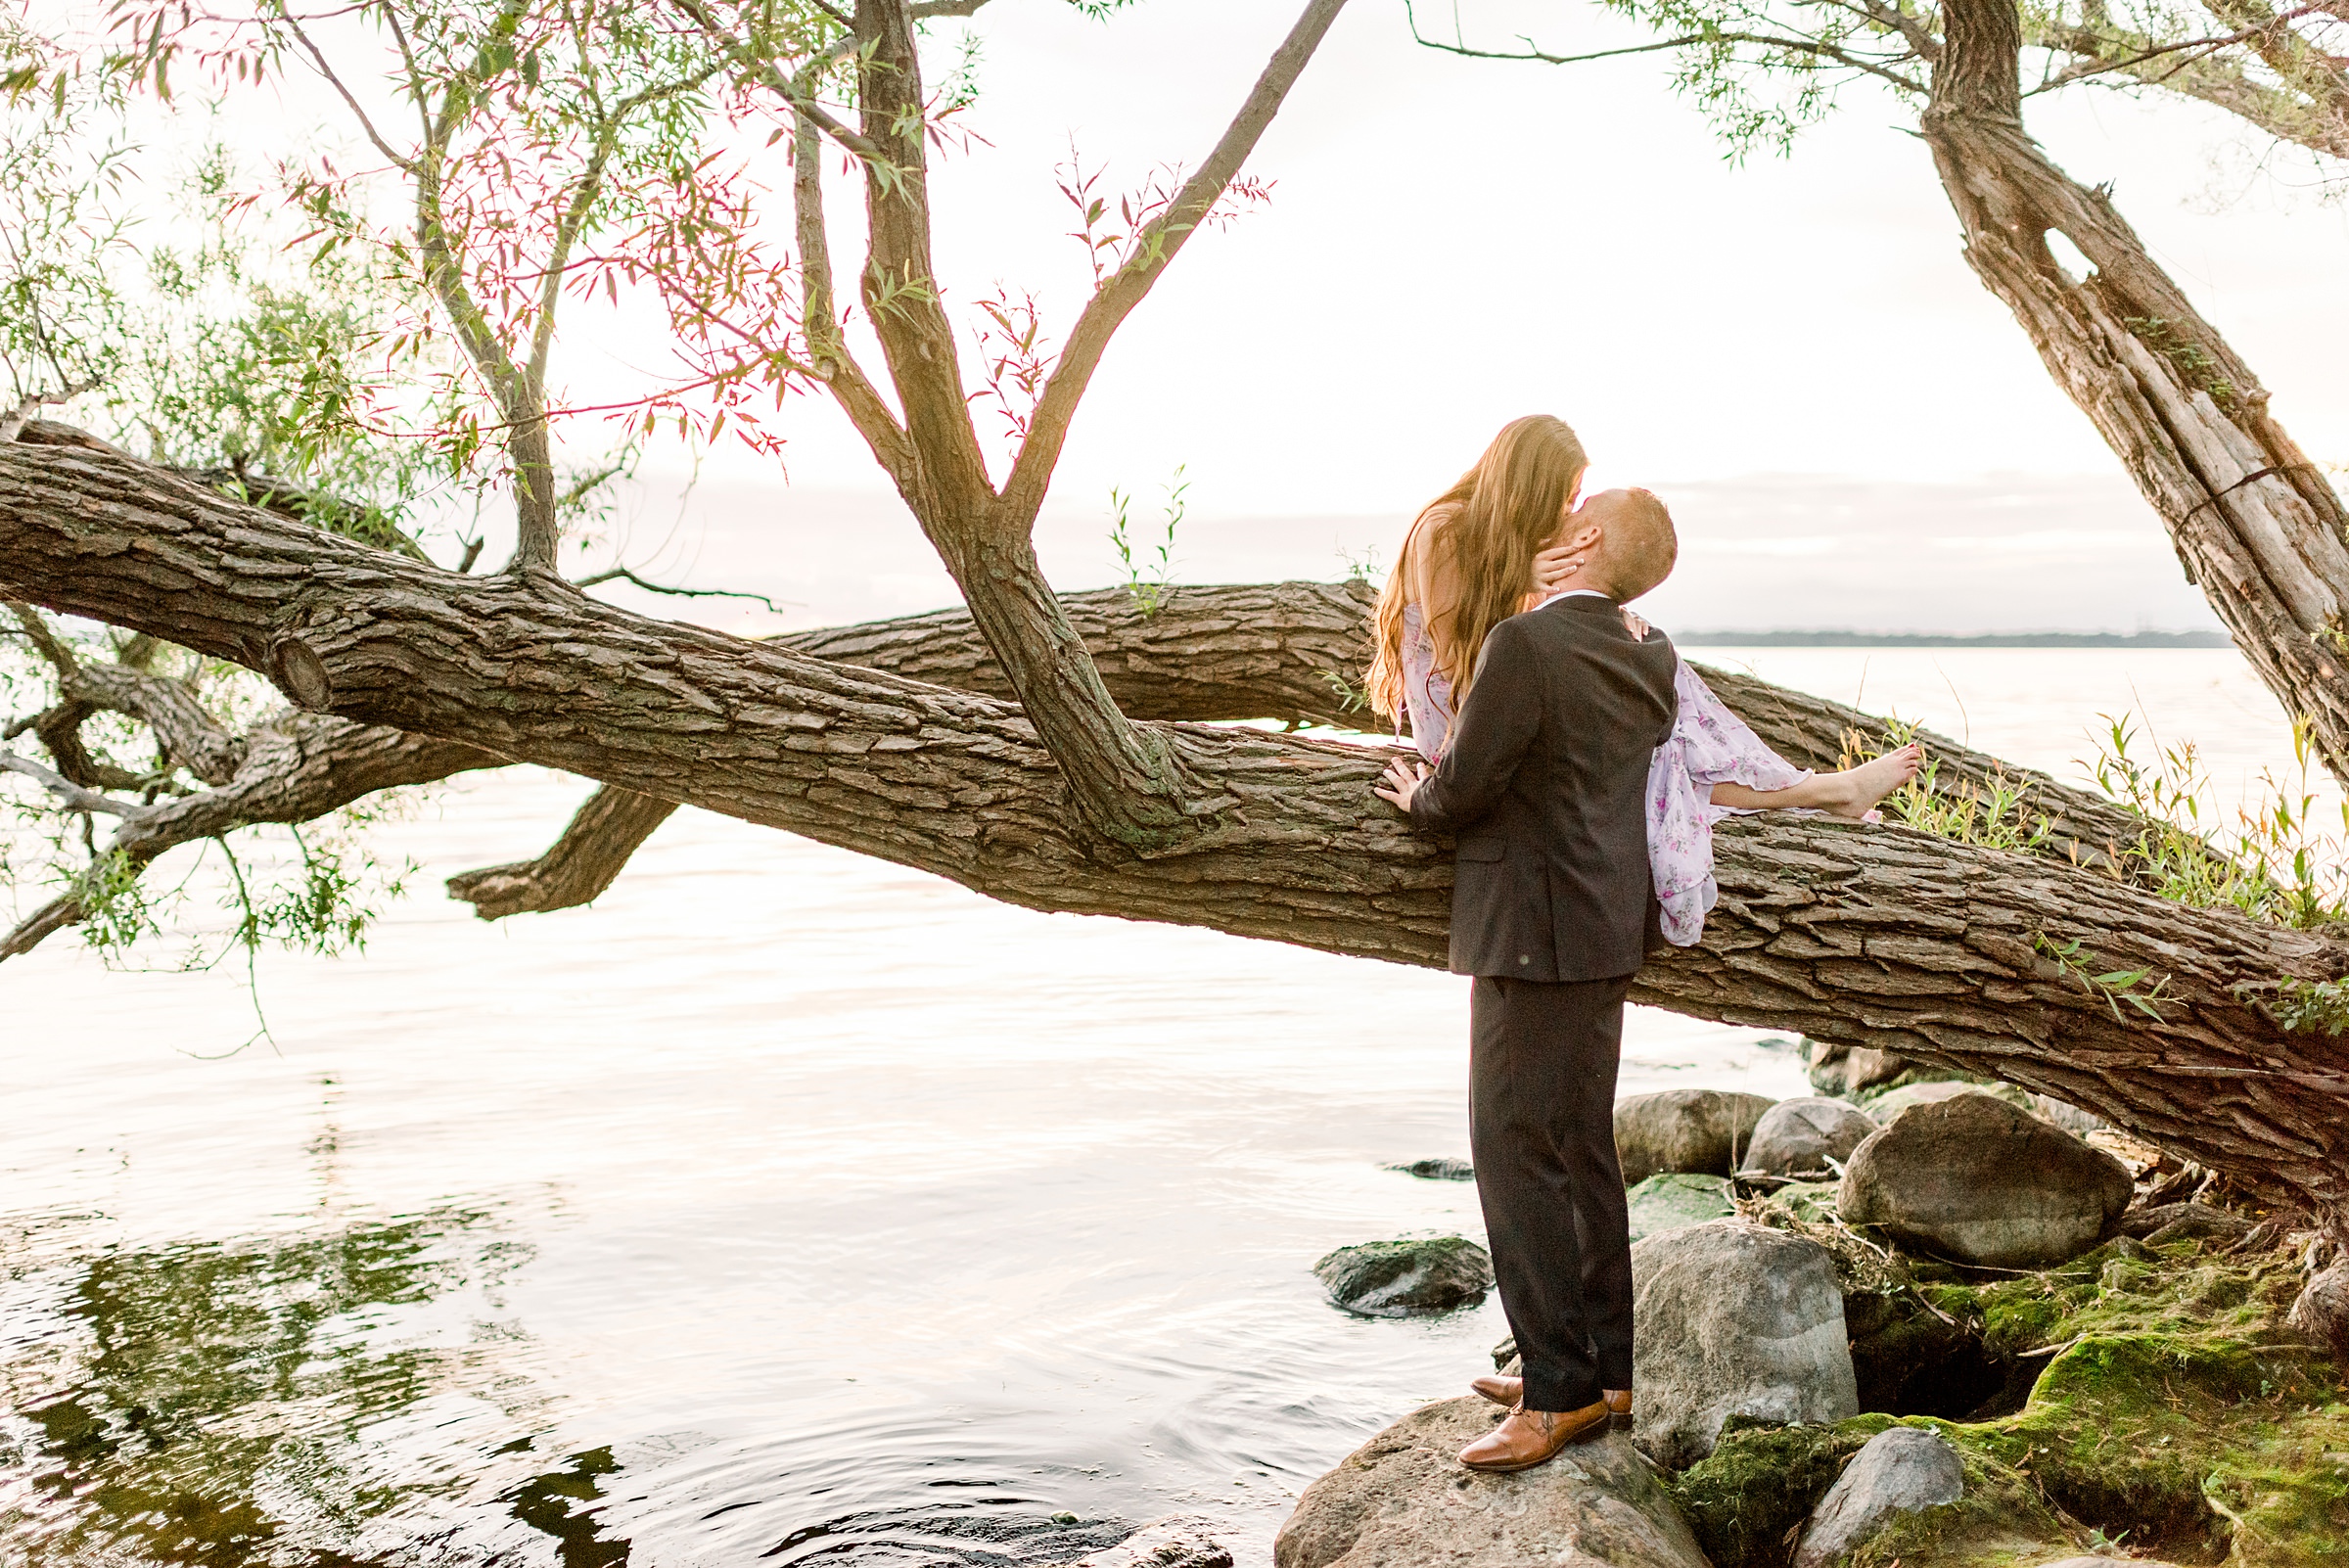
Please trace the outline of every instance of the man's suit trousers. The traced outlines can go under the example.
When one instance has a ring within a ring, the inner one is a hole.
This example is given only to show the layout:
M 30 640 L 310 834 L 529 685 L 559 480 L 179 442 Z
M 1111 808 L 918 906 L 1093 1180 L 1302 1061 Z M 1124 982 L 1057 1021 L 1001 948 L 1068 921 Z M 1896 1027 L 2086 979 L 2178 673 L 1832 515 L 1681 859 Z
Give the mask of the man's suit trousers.
M 1602 1388 L 1630 1389 L 1633 1369 L 1633 1295 L 1627 1202 L 1612 1130 L 1623 1014 L 1632 977 L 1557 984 L 1479 975 L 1471 996 L 1471 1144 L 1477 1181 L 1502 1304 L 1523 1361 L 1525 1407 L 1560 1412 L 1598 1402 Z

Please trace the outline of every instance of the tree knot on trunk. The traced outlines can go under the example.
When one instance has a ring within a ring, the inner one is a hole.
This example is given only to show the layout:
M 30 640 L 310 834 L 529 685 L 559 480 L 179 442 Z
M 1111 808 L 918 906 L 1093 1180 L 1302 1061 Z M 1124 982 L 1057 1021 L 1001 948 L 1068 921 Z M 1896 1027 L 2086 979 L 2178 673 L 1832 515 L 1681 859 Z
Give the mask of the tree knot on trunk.
M 267 672 L 273 683 L 298 707 L 314 712 L 331 712 L 334 695 L 333 683 L 324 661 L 299 635 L 287 631 L 271 639 L 267 654 Z

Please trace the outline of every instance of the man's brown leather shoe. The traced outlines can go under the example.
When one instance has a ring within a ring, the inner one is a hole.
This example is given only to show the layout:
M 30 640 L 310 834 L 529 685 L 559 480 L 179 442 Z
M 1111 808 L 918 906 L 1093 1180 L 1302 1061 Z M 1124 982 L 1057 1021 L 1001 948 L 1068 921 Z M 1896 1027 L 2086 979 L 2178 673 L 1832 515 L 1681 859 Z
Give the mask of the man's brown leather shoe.
M 1604 1399 L 1581 1409 L 1564 1412 L 1530 1411 L 1518 1407 L 1490 1433 L 1460 1451 L 1459 1460 L 1466 1468 L 1487 1472 L 1512 1472 L 1532 1468 L 1551 1459 L 1565 1447 L 1609 1430 L 1609 1408 Z
M 1520 1376 L 1491 1375 L 1473 1379 L 1472 1390 L 1490 1402 L 1513 1409 L 1523 1401 L 1523 1380 Z M 1610 1413 L 1610 1429 L 1629 1432 L 1632 1428 L 1633 1414 L 1631 1390 L 1604 1390 L 1601 1394 Z

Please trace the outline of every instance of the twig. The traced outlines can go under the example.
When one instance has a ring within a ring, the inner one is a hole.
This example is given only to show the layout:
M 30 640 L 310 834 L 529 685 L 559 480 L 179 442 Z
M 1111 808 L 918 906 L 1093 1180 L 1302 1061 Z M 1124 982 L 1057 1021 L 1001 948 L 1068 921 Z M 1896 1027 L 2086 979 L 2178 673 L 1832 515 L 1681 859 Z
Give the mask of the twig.
M 62 404 L 98 387 L 100 383 L 96 378 L 91 378 L 69 384 L 58 392 L 25 393 L 12 409 L 0 416 L 0 442 L 14 442 L 23 427 L 44 405 Z
M 1414 40 L 1425 47 L 1469 58 L 1565 65 L 1689 47 L 1701 44 L 1740 43 L 1812 55 L 1880 77 L 1909 92 L 1924 94 L 1925 85 L 1883 65 L 1817 41 L 1804 38 L 1719 31 L 1684 35 L 1652 43 L 1565 56 L 1546 53 L 1521 35 L 1525 50 L 1513 52 L 1475 49 L 1462 43 L 1448 43 L 1421 35 L 1407 0 L 1405 11 Z
M 0 751 L 0 771 L 12 771 L 29 777 L 63 799 L 69 808 L 85 814 L 102 813 L 127 818 L 137 814 L 145 808 L 136 803 L 122 802 L 80 786 L 46 766 L 9 751 Z
M 756 600 L 772 612 L 779 615 L 785 612 L 776 602 L 764 595 L 741 590 L 699 589 L 660 584 L 643 578 L 625 567 L 616 566 L 576 580 L 576 586 L 586 588 L 616 579 L 624 580 L 644 590 L 667 595 L 688 597 L 735 597 Z

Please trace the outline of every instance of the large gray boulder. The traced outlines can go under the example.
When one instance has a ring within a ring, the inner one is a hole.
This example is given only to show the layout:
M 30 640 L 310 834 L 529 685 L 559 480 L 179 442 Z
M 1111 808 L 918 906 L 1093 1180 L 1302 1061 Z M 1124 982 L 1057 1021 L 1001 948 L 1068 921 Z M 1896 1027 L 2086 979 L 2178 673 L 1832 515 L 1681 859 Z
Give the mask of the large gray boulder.
M 1964 1493 L 1963 1469 L 1958 1454 L 1935 1433 L 1914 1428 L 1894 1426 L 1869 1440 L 1850 1460 L 1812 1515 L 1798 1544 L 1793 1568 L 1832 1568 L 1884 1528 L 1896 1514 L 1956 1502 Z
M 1660 1463 L 1678 1470 L 1710 1454 L 1726 1419 L 1733 1413 L 1785 1423 L 1828 1423 L 1858 1414 L 1857 1390 L 1840 1289 L 1830 1254 L 1816 1242 L 1733 1219 L 1676 1229 L 1634 1245 L 1635 1435 L 1640 1447 Z
M 1784 1100 L 1772 1107 L 1757 1124 L 1742 1170 L 1753 1174 L 1788 1176 L 1822 1175 L 1843 1164 L 1860 1142 L 1874 1132 L 1878 1123 L 1849 1102 L 1822 1095 Z
M 1649 1461 L 1619 1434 L 1572 1446 L 1549 1462 L 1527 1471 L 1497 1476 L 1466 1470 L 1455 1459 L 1459 1450 L 1490 1430 L 1505 1413 L 1478 1398 L 1460 1398 L 1423 1407 L 1381 1432 L 1307 1489 L 1273 1544 L 1274 1568 L 1521 1568 L 1528 1564 L 1584 1563 L 1620 1568 L 1708 1568 L 1705 1556 Z
M 2135 1189 L 2129 1170 L 2120 1160 L 1999 1098 L 1969 1092 L 1906 1110 L 1855 1150 L 1840 1183 L 1837 1207 L 1845 1223 L 1879 1225 L 1905 1244 L 1959 1263 L 2005 1268 L 2037 1268 L 2060 1264 L 2094 1246 L 2127 1208 Z
M 1361 1315 L 1395 1317 L 1449 1311 L 1480 1301 L 1495 1281 L 1490 1256 L 1482 1246 L 1458 1236 L 1422 1236 L 1360 1244 L 1335 1249 L 1315 1263 L 1314 1270 L 1335 1305 Z
M 1751 1141 L 1755 1126 L 1774 1102 L 1759 1095 L 1709 1089 L 1675 1089 L 1629 1097 L 1618 1102 L 1614 1110 L 1614 1132 L 1625 1184 L 1630 1187 L 1658 1173 L 1681 1173 L 1728 1176 Z

